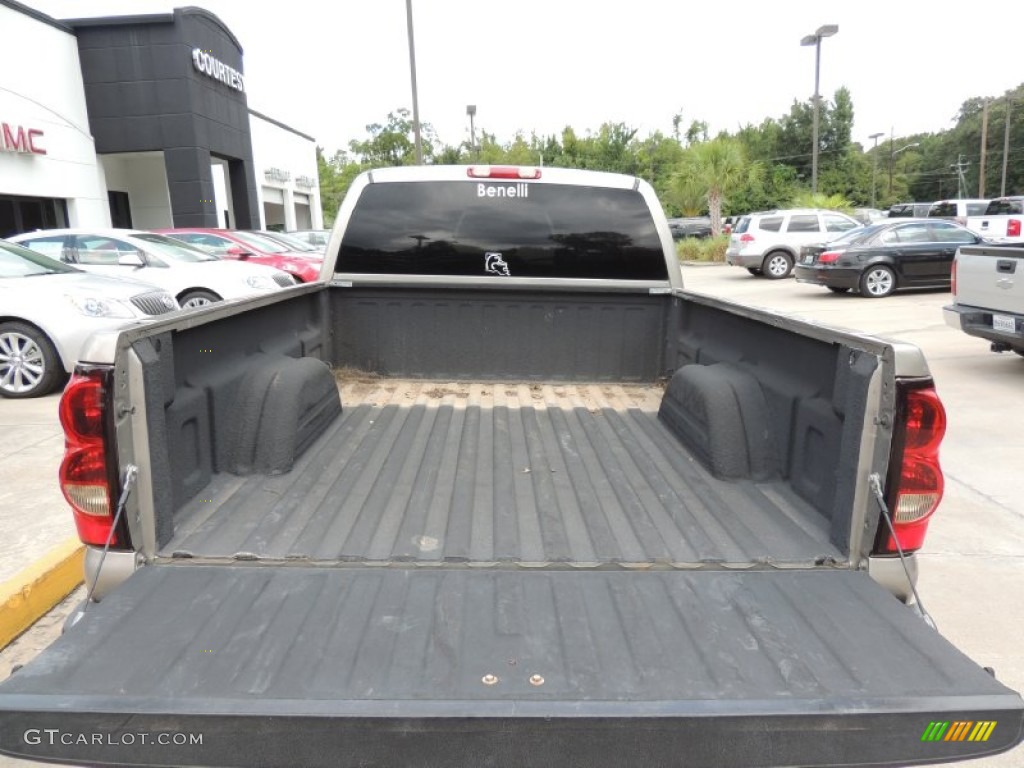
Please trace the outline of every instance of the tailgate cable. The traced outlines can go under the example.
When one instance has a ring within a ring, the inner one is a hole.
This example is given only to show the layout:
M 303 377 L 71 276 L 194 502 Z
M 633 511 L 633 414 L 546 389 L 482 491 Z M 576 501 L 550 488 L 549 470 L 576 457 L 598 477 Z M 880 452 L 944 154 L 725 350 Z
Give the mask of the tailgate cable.
M 869 485 L 881 511 L 897 551 L 915 601 L 915 608 L 925 623 L 933 629 L 937 630 L 937 626 L 934 620 L 925 608 L 917 591 L 915 582 L 910 573 L 906 557 L 895 531 L 891 515 L 883 496 L 880 477 L 878 473 L 871 473 L 869 477 Z
M 103 565 L 119 522 L 123 514 L 129 496 L 136 482 L 138 474 L 138 467 L 133 464 L 128 464 L 125 471 L 122 486 L 122 491 L 117 504 L 114 518 L 109 532 L 97 567 L 92 585 L 88 591 L 81 613 L 85 612 L 91 603 L 94 592 L 99 583 Z

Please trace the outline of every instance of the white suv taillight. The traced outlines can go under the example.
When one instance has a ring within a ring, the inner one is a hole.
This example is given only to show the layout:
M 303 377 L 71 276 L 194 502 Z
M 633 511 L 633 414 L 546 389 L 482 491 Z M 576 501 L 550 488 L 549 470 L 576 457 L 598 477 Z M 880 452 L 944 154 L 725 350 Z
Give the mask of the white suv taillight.
M 59 469 L 59 481 L 62 492 L 72 508 L 80 539 L 83 543 L 100 546 L 106 545 L 113 523 L 112 482 L 108 460 L 106 399 L 107 381 L 110 374 L 108 369 L 82 368 L 72 376 L 65 389 L 59 405 L 59 416 L 65 435 L 65 453 Z M 116 533 L 111 541 L 112 545 L 123 544 Z
M 896 421 L 887 487 L 886 502 L 892 514 L 894 532 L 904 553 L 917 551 L 923 544 L 930 518 L 941 500 L 944 488 L 943 476 L 939 462 L 939 449 L 946 430 L 946 413 L 931 380 L 927 379 L 916 382 L 898 382 Z M 879 527 L 876 552 L 883 554 L 897 553 L 896 542 L 885 525 Z

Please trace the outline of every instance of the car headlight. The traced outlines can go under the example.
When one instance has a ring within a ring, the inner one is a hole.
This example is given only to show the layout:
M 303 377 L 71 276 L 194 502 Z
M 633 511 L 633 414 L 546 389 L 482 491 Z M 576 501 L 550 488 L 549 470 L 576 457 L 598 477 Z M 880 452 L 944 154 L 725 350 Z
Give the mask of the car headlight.
M 247 284 L 252 288 L 259 290 L 273 290 L 277 288 L 276 284 L 269 278 L 262 276 L 251 276 L 246 279 Z
M 114 300 L 90 296 L 68 295 L 67 298 L 81 314 L 90 317 L 124 318 L 130 319 L 135 316 L 131 310 L 120 302 Z

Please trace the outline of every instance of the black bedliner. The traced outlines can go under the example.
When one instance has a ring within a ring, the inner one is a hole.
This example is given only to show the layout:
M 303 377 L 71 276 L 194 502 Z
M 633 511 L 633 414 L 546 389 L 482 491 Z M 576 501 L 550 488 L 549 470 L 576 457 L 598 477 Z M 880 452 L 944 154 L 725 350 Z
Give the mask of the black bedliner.
M 664 571 L 545 571 L 400 567 L 231 567 L 193 564 L 146 566 L 28 666 L 0 686 L 0 753 L 94 764 L 267 766 L 610 765 L 749 766 L 786 765 L 895 765 L 956 759 L 1002 751 L 1020 740 L 1024 702 L 969 660 L 862 572 L 840 570 Z M 996 723 L 987 742 L 921 740 L 935 721 Z M 66 745 L 24 735 L 46 730 L 105 735 L 101 743 Z M 202 734 L 202 744 L 140 745 L 142 734 Z
M 781 479 L 718 481 L 650 410 L 608 408 L 519 406 L 515 406 L 361 405 L 348 409 L 285 475 L 241 478 L 222 472 L 177 515 L 175 537 L 162 549 L 161 556 L 345 562 L 491 563 L 591 567 L 621 563 L 678 565 L 843 562 L 847 558 L 830 540 L 830 523 Z

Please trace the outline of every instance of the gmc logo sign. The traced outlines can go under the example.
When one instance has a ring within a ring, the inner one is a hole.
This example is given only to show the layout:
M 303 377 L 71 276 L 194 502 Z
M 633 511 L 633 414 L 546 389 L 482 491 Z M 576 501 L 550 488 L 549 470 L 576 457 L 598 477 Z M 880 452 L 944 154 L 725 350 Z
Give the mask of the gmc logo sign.
M 44 131 L 31 128 L 27 129 L 22 126 L 3 123 L 0 126 L 0 151 L 23 154 L 47 155 L 47 150 L 38 144 L 40 138 L 44 136 Z

